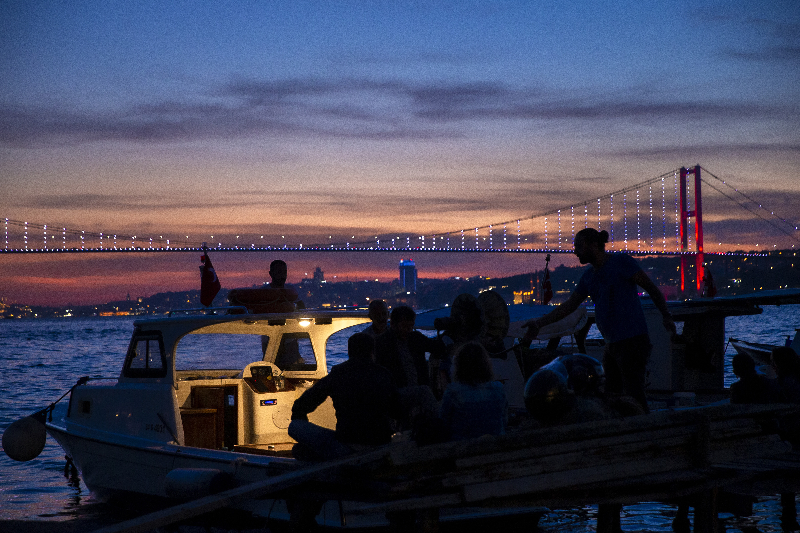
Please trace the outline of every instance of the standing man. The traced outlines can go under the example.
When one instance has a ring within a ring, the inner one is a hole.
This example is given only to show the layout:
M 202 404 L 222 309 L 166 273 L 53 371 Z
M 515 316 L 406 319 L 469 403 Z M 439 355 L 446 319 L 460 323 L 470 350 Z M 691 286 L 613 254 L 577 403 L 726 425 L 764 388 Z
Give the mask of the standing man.
M 645 390 L 646 384 L 646 365 L 652 349 L 637 287 L 642 287 L 649 295 L 663 317 L 663 325 L 673 336 L 677 331 L 662 293 L 633 258 L 625 254 L 610 254 L 605 251 L 605 245 L 608 241 L 608 232 L 587 228 L 577 233 L 574 243 L 575 254 L 582 264 L 590 264 L 570 297 L 551 312 L 541 317 L 529 321 L 523 326 L 529 329 L 524 340 L 533 340 L 541 327 L 558 321 L 576 310 L 585 299 L 590 295 L 595 306 L 595 318 L 597 326 L 606 342 L 606 349 L 603 362 L 606 376 L 606 392 L 629 395 L 642 405 L 645 412 L 649 412 Z

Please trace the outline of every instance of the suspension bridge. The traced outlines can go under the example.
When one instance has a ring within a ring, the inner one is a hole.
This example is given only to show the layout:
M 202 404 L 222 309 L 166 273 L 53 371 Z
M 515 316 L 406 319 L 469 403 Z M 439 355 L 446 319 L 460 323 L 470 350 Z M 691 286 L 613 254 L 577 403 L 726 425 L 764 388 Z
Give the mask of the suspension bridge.
M 376 236 L 369 240 L 335 242 L 322 242 L 311 244 L 278 242 L 278 236 L 246 235 L 209 236 L 197 240 L 181 235 L 148 235 L 70 228 L 62 224 L 38 223 L 0 217 L 4 232 L 0 254 L 59 253 L 151 253 L 213 250 L 227 252 L 338 252 L 489 253 L 572 253 L 572 242 L 577 231 L 589 226 L 609 232 L 609 250 L 640 255 L 680 255 L 683 274 L 692 262 L 701 274 L 705 255 L 761 255 L 737 251 L 707 252 L 704 246 L 702 193 L 705 187 L 711 189 L 775 230 L 800 242 L 797 225 L 765 208 L 751 197 L 698 165 L 690 168 L 683 167 L 616 191 L 551 210 L 495 223 L 427 234 L 396 233 Z M 697 276 L 698 287 L 703 278 Z

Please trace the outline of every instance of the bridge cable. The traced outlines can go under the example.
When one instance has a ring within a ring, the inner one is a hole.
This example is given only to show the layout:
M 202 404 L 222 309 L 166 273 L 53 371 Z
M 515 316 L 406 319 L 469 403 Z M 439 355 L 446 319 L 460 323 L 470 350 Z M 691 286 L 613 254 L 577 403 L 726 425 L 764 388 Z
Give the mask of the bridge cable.
M 782 233 L 800 242 L 800 238 L 796 235 L 781 227 L 773 221 L 765 217 L 744 203 L 737 200 L 724 192 L 706 180 L 702 179 L 704 183 L 730 200 L 762 220 Z M 709 175 L 722 183 L 752 203 L 759 206 L 763 211 L 768 212 L 774 217 L 783 222 L 793 227 L 796 231 L 798 228 L 784 218 L 780 217 L 773 212 L 770 212 L 759 203 L 715 175 L 703 168 L 704 175 Z

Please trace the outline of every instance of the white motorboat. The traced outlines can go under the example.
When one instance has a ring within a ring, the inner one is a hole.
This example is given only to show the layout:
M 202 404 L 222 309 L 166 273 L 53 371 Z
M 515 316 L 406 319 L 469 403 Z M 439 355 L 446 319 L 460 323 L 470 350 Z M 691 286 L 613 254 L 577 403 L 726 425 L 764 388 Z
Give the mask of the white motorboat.
M 788 346 L 795 350 L 795 352 L 800 353 L 800 328 L 798 328 L 793 339 L 788 335 L 785 344 L 778 344 L 756 343 L 730 337 L 729 342 L 735 349 L 739 353 L 748 355 L 753 358 L 757 364 L 771 364 L 771 354 L 774 349 L 784 346 Z
M 366 312 L 307 310 L 276 314 L 231 314 L 220 308 L 217 315 L 207 310 L 173 313 L 169 316 L 137 319 L 121 372 L 117 381 L 81 379 L 70 391 L 67 409 L 51 407 L 38 414 L 41 421 L 47 415 L 46 430 L 59 444 L 76 467 L 89 490 L 102 497 L 142 495 L 179 501 L 201 498 L 231 488 L 261 482 L 300 467 L 291 452 L 295 442 L 288 434 L 292 405 L 302 393 L 327 374 L 326 345 L 331 335 L 345 328 L 369 322 Z M 369 527 L 388 525 L 383 513 L 349 513 L 349 501 L 327 501 L 316 521 L 326 526 Z M 247 498 L 234 505 L 260 516 L 284 521 L 289 517 L 286 500 Z M 337 422 L 331 398 L 309 415 L 309 421 L 332 430 Z M 442 519 L 459 520 L 485 516 L 486 512 L 460 507 Z M 507 514 L 541 512 L 541 508 L 521 507 Z M 38 455 L 44 445 L 43 431 L 39 449 L 26 457 L 14 457 L 24 461 Z M 3 441 L 21 440 L 25 437 L 10 436 L 7 428 Z M 519 394 L 521 407 L 521 374 L 516 367 Z M 30 447 L 23 442 L 23 456 Z M 25 429 L 13 433 L 25 435 Z
M 199 497 L 229 486 L 263 480 L 274 462 L 291 462 L 292 439 L 287 435 L 293 401 L 327 373 L 326 343 L 333 332 L 370 321 L 364 313 L 305 311 L 283 314 L 185 314 L 137 320 L 121 373 L 116 382 L 91 381 L 73 386 L 64 418 L 46 422 L 47 431 L 63 448 L 78 469 L 88 489 L 103 496 L 131 493 L 163 497 Z M 335 415 L 330 399 L 308 417 L 311 422 L 334 429 Z

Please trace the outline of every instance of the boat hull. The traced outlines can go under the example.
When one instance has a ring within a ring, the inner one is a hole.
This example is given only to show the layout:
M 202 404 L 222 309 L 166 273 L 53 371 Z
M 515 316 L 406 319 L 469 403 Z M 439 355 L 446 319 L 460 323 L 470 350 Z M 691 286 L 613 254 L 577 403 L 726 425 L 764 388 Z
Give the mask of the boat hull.
M 64 427 L 49 423 L 47 427 L 48 432 L 65 451 L 78 469 L 86 486 L 93 492 L 102 497 L 109 497 L 119 493 L 135 493 L 159 497 L 168 497 L 165 489 L 167 475 L 175 469 L 216 469 L 231 475 L 238 485 L 261 480 L 270 475 L 268 469 L 271 463 L 292 461 L 286 459 L 233 452 L 155 443 L 144 444 L 131 439 L 127 442 L 123 439 L 112 441 L 90 436 L 71 433 Z
M 737 353 L 748 355 L 754 359 L 758 364 L 771 364 L 771 354 L 773 349 L 779 347 L 776 345 L 772 345 L 757 343 L 753 343 L 737 339 L 731 338 L 730 341 Z

